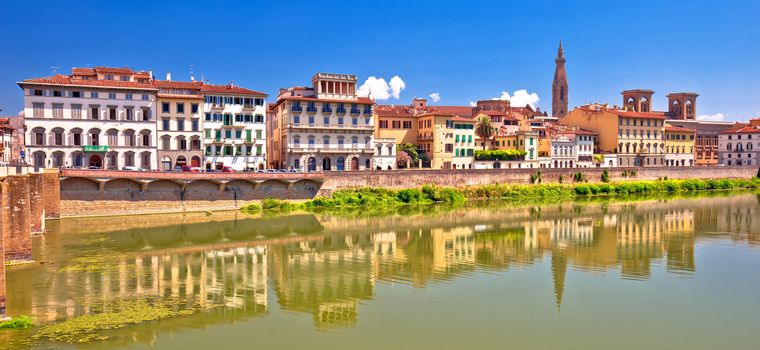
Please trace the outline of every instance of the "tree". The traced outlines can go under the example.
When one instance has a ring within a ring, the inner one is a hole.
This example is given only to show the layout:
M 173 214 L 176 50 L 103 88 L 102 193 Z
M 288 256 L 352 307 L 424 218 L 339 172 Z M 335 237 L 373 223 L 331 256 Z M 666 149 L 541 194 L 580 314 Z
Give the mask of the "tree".
M 397 154 L 396 160 L 397 164 L 397 168 L 401 169 L 402 168 L 406 168 L 411 166 L 412 159 L 411 158 L 407 153 L 406 151 L 399 151 Z
M 490 117 L 483 115 L 477 119 L 477 123 L 475 129 L 475 134 L 483 140 L 483 150 L 485 150 L 487 142 L 495 135 L 496 130 L 494 126 L 492 125 Z
M 407 143 L 405 144 L 399 144 L 397 148 L 399 153 L 404 152 L 410 159 L 410 163 L 411 163 L 410 167 L 416 167 L 420 156 L 419 155 L 418 150 L 416 145 L 411 143 Z

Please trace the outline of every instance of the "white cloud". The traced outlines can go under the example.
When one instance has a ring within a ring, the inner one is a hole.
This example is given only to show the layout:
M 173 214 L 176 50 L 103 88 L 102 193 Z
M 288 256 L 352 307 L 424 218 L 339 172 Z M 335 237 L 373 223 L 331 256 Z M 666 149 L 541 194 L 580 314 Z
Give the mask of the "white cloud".
M 398 76 L 392 77 L 388 83 L 382 78 L 377 78 L 374 76 L 369 76 L 357 91 L 357 95 L 364 97 L 370 96 L 376 100 L 388 100 L 391 96 L 399 100 L 401 90 L 405 90 L 405 82 Z
M 539 101 L 539 96 L 535 93 L 528 93 L 526 89 L 521 89 L 513 92 L 511 96 L 508 91 L 502 91 L 501 97 L 495 97 L 491 99 L 496 100 L 508 100 L 513 107 L 523 107 L 529 105 L 533 108 L 535 108 Z
M 395 77 L 392 77 L 389 84 L 392 91 L 392 94 L 394 98 L 399 99 L 399 97 L 401 90 L 405 89 L 406 86 L 404 81 L 398 76 L 393 76 Z
M 437 92 L 429 95 L 433 102 L 439 102 L 441 100 L 440 93 L 438 93 Z
M 725 115 L 722 113 L 715 113 L 717 114 L 707 115 L 701 115 L 696 118 L 697 120 L 702 121 L 722 121 L 725 119 Z
M 470 101 L 469 104 L 471 107 L 476 107 L 477 105 L 478 104 L 474 101 Z

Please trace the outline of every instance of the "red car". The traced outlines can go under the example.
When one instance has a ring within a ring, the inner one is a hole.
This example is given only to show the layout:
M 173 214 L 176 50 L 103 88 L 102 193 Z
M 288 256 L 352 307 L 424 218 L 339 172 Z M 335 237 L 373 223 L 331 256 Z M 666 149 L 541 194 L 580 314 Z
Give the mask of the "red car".
M 236 172 L 235 170 L 228 166 L 224 166 L 221 170 L 221 172 L 232 173 L 232 172 Z

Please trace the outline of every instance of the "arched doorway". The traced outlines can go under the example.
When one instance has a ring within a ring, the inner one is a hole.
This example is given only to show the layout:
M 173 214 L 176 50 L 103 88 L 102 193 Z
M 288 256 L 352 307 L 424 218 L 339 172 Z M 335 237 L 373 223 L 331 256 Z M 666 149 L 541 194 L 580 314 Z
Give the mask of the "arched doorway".
M 331 160 L 329 157 L 325 157 L 323 160 L 322 169 L 324 171 L 330 171 L 331 169 Z
M 201 161 L 199 156 L 193 156 L 191 159 L 191 166 L 194 167 L 200 167 L 200 161 Z
M 500 169 L 501 167 L 501 166 L 500 162 L 494 162 L 493 165 L 493 169 Z
M 258 170 L 264 170 L 264 165 L 263 163 L 259 163 L 258 166 Z
M 359 161 L 357 157 L 353 157 L 351 161 L 351 170 L 355 170 L 353 171 L 359 170 Z
M 345 160 L 342 156 L 337 158 L 337 165 L 336 170 L 341 171 L 345 170 Z
M 187 165 L 187 159 L 183 156 L 179 155 L 181 156 L 177 156 L 176 160 L 175 167 L 182 167 Z
M 90 156 L 89 162 L 89 166 L 92 167 L 101 168 L 102 166 L 102 160 L 101 156 L 96 154 L 97 155 L 94 155 Z
M 310 157 L 308 160 L 308 172 L 312 172 L 316 171 L 316 160 L 314 157 Z

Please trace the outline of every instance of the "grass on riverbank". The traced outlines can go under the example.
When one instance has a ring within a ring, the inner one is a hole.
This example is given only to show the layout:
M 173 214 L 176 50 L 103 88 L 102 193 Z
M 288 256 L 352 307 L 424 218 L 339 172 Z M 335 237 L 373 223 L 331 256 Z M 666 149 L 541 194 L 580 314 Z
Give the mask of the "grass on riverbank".
M 414 188 L 406 189 L 364 188 L 346 189 L 335 191 L 328 197 L 318 197 L 299 204 L 277 199 L 264 199 L 261 205 L 254 203 L 244 206 L 241 210 L 252 211 L 271 209 L 285 211 L 300 209 L 312 210 L 324 208 L 387 208 L 408 205 L 420 205 L 436 203 L 460 204 L 469 199 L 487 200 L 492 199 L 566 198 L 597 196 L 617 196 L 646 195 L 658 193 L 679 193 L 712 190 L 751 189 L 760 188 L 760 179 L 756 177 L 751 179 L 735 179 L 705 180 L 697 179 L 675 180 L 629 181 L 609 183 L 543 184 L 498 184 L 455 188 L 426 185 L 419 189 Z

